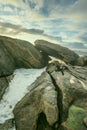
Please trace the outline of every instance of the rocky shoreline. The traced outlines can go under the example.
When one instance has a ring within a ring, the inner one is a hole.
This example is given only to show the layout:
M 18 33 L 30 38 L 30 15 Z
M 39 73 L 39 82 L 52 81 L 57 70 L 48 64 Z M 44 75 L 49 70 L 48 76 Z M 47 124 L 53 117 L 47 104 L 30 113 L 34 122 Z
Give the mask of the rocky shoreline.
M 82 57 L 78 56 L 75 52 L 72 51 L 67 48 L 47 42 L 48 41 L 39 40 L 35 41 L 35 46 L 34 46 L 30 43 L 23 41 L 0 36 L 0 91 L 0 99 L 2 98 L 5 91 L 8 86 L 9 83 L 13 73 L 15 69 L 22 68 L 42 68 L 45 66 L 47 66 L 45 71 L 41 74 L 41 76 L 37 78 L 35 82 L 29 86 L 28 87 L 29 89 L 32 88 L 16 105 L 13 112 L 14 114 L 14 119 L 11 119 L 0 125 L 0 130 L 14 130 L 12 129 L 21 130 L 75 130 L 73 126 L 70 129 L 69 122 L 71 119 L 69 115 L 70 115 L 70 111 L 72 107 L 75 113 L 77 109 L 77 108 L 81 108 L 82 112 L 87 114 L 87 61 L 87 57 Z M 77 126 L 76 130 L 86 130 L 87 128 L 87 115 L 85 114 L 85 116 L 81 116 L 81 121 L 80 121 L 82 125 Z M 52 59 L 48 56 L 52 56 L 56 58 L 56 60 L 52 60 L 49 64 L 49 60 L 51 60 Z M 58 59 L 65 61 L 60 63 Z M 15 127 L 17 128 L 14 128 L 14 122 L 15 123 Z M 71 106 L 75 106 L 74 108 Z

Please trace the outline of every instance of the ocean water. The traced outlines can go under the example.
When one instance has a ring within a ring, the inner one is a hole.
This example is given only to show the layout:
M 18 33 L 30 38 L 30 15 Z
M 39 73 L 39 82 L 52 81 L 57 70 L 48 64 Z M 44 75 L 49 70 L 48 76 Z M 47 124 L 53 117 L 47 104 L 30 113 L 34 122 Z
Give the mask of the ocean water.
M 44 68 L 42 69 L 21 69 L 15 70 L 14 75 L 14 76 L 13 80 L 9 83 L 9 87 L 6 90 L 5 94 L 4 94 L 2 99 L 0 103 L 0 124 L 3 124 L 5 121 L 14 117 L 13 112 L 12 112 L 15 106 L 18 102 L 19 101 L 20 101 L 29 90 L 29 85 L 33 83 L 36 79 L 37 77 L 41 75 L 41 73 L 46 69 Z

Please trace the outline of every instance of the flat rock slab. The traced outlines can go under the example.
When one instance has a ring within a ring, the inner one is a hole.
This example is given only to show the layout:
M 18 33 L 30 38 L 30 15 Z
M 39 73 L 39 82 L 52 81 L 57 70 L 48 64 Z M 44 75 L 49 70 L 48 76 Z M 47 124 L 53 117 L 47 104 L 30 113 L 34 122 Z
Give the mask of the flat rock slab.
M 35 47 L 39 50 L 43 51 L 44 52 L 50 56 L 53 56 L 62 60 L 67 63 L 69 63 L 73 65 L 76 64 L 77 60 L 79 57 L 75 52 L 65 47 L 61 46 L 57 44 L 51 43 L 47 41 L 41 40 L 36 40 L 35 43 Z

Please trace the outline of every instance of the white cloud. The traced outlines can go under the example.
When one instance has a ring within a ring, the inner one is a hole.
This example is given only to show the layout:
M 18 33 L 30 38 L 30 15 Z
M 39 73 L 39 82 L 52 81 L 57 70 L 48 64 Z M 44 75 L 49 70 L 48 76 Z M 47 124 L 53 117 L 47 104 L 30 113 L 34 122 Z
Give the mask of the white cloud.
M 46 38 L 48 40 L 55 40 L 57 43 L 57 38 L 55 38 L 61 36 L 63 40 L 66 41 L 82 41 L 78 37 L 82 35 L 81 33 L 86 33 L 87 31 L 87 27 L 82 25 L 87 23 L 87 0 L 47 0 L 7 0 L 2 0 L 4 1 L 0 1 L 0 8 L 2 13 L 0 16 L 0 21 L 19 25 L 25 28 L 30 28 L 44 30 L 44 34 L 43 35 L 38 34 L 37 36 L 35 34 L 30 34 L 23 32 L 20 34 L 18 34 L 19 33 L 16 29 L 15 31 L 7 29 L 7 31 L 6 28 L 4 33 L 3 31 L 3 34 L 13 35 L 13 37 L 15 34 L 16 37 L 20 35 L 21 38 L 26 37 L 26 39 L 29 39 L 28 36 L 31 37 L 40 38 L 40 37 L 44 39 Z M 14 13 L 11 15 L 5 15 L 3 12 L 7 10 L 9 12 L 13 11 Z M 56 21 L 57 19 L 57 23 Z M 3 5 L 5 6 L 2 6 Z
M 20 3 L 20 0 L 0 0 L 0 6 L 1 4 L 6 5 L 12 5 L 16 7 L 24 6 L 23 2 L 21 1 Z
M 12 12 L 13 11 L 12 8 L 11 8 L 7 6 L 5 6 L 3 10 L 7 12 L 8 10 L 8 12 Z

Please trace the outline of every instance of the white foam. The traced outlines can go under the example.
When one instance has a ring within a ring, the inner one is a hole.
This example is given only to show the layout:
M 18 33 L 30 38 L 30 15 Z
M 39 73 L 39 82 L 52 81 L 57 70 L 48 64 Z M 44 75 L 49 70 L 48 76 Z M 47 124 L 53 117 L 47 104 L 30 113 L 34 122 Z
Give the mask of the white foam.
M 1 124 L 5 122 L 8 119 L 13 118 L 13 114 L 12 112 L 15 106 L 18 102 L 19 101 L 22 99 L 27 92 L 28 90 L 29 92 L 29 87 L 27 91 L 27 88 L 28 86 L 35 81 L 36 78 L 41 75 L 41 73 L 46 69 L 44 68 L 42 69 L 19 69 L 14 72 L 14 77 L 12 81 L 10 82 L 9 86 L 4 95 L 0 103 L 0 122 Z
M 70 83 L 73 84 L 75 83 L 74 79 L 76 79 L 72 76 L 70 80 Z

